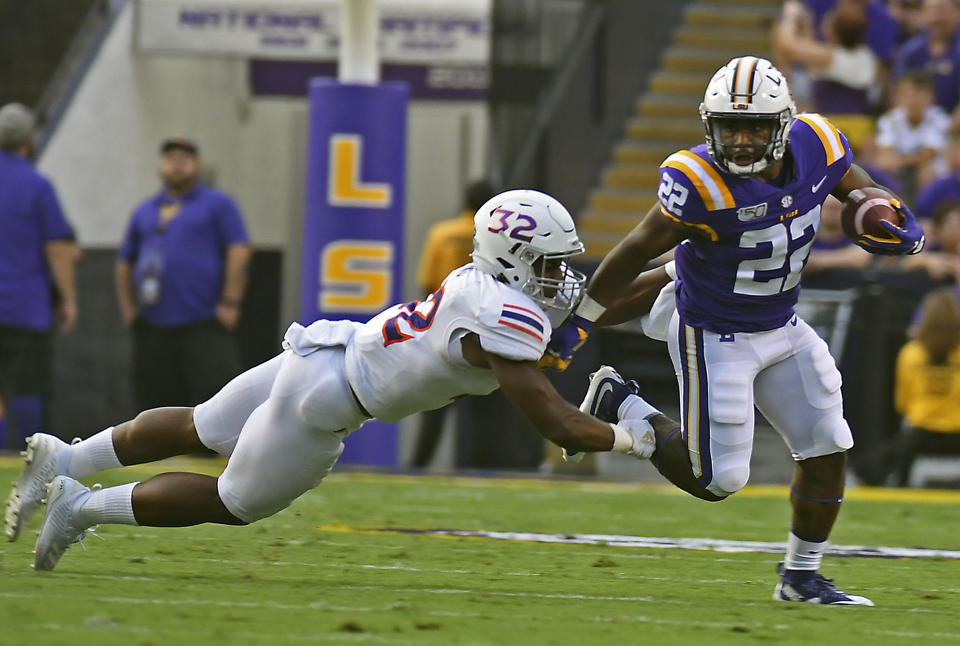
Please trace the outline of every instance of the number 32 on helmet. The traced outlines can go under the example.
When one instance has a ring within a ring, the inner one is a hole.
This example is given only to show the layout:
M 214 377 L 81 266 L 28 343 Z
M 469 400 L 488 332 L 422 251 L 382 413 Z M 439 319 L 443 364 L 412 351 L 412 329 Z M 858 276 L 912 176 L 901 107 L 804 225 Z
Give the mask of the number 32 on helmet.
M 546 310 L 569 312 L 578 302 L 586 279 L 584 274 L 569 266 L 568 259 L 584 252 L 584 247 L 577 234 L 573 219 L 561 203 L 549 195 L 533 190 L 522 189 L 508 191 L 493 197 L 478 210 L 474 218 L 474 249 L 472 256 L 477 267 L 509 285 L 524 292 Z

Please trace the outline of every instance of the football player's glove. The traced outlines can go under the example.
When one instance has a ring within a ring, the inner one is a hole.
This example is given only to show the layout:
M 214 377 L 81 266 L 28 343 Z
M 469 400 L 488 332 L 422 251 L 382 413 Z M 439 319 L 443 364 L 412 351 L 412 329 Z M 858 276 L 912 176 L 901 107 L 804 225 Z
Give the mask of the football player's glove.
M 656 450 L 656 441 L 653 427 L 649 420 L 644 418 L 626 418 L 612 426 L 616 437 L 613 450 L 622 452 L 640 459 L 650 458 Z M 623 433 L 629 437 L 629 443 L 626 442 Z
M 572 359 L 573 353 L 581 347 L 585 342 L 594 323 L 574 312 L 567 321 L 553 331 L 545 353 L 539 362 L 539 368 L 553 367 L 560 371 L 566 370 Z
M 614 433 L 614 443 L 611 450 L 624 453 L 640 459 L 646 459 L 652 456 L 656 448 L 656 442 L 654 429 L 648 418 L 625 418 L 618 422 L 609 424 Z M 565 448 L 561 450 L 564 462 L 575 463 L 580 462 L 585 454 L 581 452 L 568 453 Z
M 882 237 L 866 234 L 859 237 L 855 242 L 860 247 L 871 253 L 883 255 L 910 255 L 918 253 L 922 250 L 925 242 L 924 232 L 913 214 L 908 207 L 897 199 L 892 199 L 891 204 L 900 214 L 902 219 L 900 227 L 884 220 L 879 221 L 879 226 L 883 227 L 890 235 Z

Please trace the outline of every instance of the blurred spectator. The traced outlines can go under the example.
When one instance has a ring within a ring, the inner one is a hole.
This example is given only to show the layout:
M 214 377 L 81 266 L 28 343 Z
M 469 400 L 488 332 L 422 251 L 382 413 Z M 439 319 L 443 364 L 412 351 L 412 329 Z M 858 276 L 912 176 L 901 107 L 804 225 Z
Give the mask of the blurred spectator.
M 906 486 L 910 480 L 910 472 L 917 456 L 923 454 L 960 454 L 960 376 L 960 300 L 956 291 L 949 288 L 942 288 L 930 293 L 924 300 L 916 338 L 907 342 L 900 351 L 897 359 L 895 403 L 898 412 L 904 417 L 905 429 L 897 444 L 896 478 L 898 486 Z
M 865 43 L 864 36 L 867 25 L 867 13 L 859 3 L 842 2 L 826 16 L 824 26 L 825 42 L 817 41 L 799 2 L 788 2 L 784 6 L 782 15 L 774 29 L 774 46 L 779 62 L 787 69 L 802 67 L 811 81 L 810 100 L 812 110 L 826 115 L 845 133 L 853 148 L 857 148 L 874 135 L 873 105 L 879 98 L 881 68 L 876 55 Z
M 958 41 L 958 28 L 960 28 L 960 10 L 957 0 L 925 0 L 923 8 L 923 28 L 920 33 L 903 44 L 898 51 L 894 61 L 893 78 L 898 79 L 912 71 L 924 71 L 931 77 L 934 90 L 935 101 L 946 113 L 951 113 L 957 105 L 960 97 L 960 41 Z
M 933 242 L 932 249 L 936 251 L 953 255 L 960 258 L 960 201 L 951 201 L 941 204 L 935 212 L 932 220 L 931 237 Z
M 895 41 L 897 47 L 919 34 L 923 27 L 923 0 L 888 0 L 887 5 L 889 14 L 897 24 L 898 28 Z
M 877 153 L 876 138 L 869 138 L 863 142 L 859 147 L 853 149 L 855 161 L 862 168 L 873 178 L 875 182 L 898 195 L 902 194 L 903 188 L 902 183 L 894 176 L 876 164 Z
M 418 271 L 418 284 L 426 295 L 439 289 L 444 278 L 455 269 L 470 262 L 473 249 L 474 214 L 496 192 L 487 180 L 479 180 L 468 185 L 462 194 L 461 211 L 457 217 L 435 223 L 428 232 Z M 420 423 L 411 466 L 422 468 L 429 464 L 439 442 L 448 411 L 456 409 L 456 405 L 422 412 L 420 416 Z
M 814 28 L 814 37 L 823 40 L 829 31 L 825 24 L 830 21 L 830 13 L 836 8 L 847 6 L 857 6 L 867 14 L 867 24 L 865 34 L 865 42 L 883 64 L 889 64 L 893 58 L 900 26 L 891 14 L 885 0 L 802 0 L 811 17 Z
M 453 270 L 471 261 L 471 254 L 473 250 L 473 229 L 475 212 L 495 193 L 491 185 L 487 180 L 479 180 L 468 185 L 464 190 L 461 200 L 461 210 L 457 217 L 434 223 L 428 231 L 418 273 L 418 284 L 426 295 L 437 290 L 446 276 Z
M 33 113 L 21 104 L 11 103 L 0 109 L 0 399 L 6 412 L 6 437 L 0 437 L 0 447 L 20 448 L 27 436 L 43 430 L 49 418 L 47 411 L 52 390 L 52 329 L 56 322 L 61 333 L 69 332 L 77 322 L 75 263 L 79 256 L 72 229 L 65 218 L 52 184 L 35 170 L 31 162 L 35 121 Z
M 897 177 L 903 183 L 905 199 L 912 201 L 919 187 L 923 186 L 945 170 L 943 155 L 950 123 L 949 117 L 940 106 L 933 104 L 933 87 L 929 76 L 923 72 L 909 72 L 896 82 L 895 98 L 896 106 L 880 117 L 878 124 L 876 164 Z
M 134 209 L 121 247 L 116 268 L 116 283 L 121 314 L 133 333 L 134 396 L 140 410 L 170 405 L 193 405 L 212 397 L 224 383 L 240 372 L 240 361 L 233 331 L 239 319 L 246 282 L 246 270 L 251 254 L 241 213 L 232 198 L 199 182 L 202 167 L 195 142 L 175 137 L 162 142 L 159 169 L 164 188 Z
M 945 200 L 937 208 L 932 219 L 923 225 L 929 242 L 928 249 L 914 257 L 901 259 L 899 267 L 906 271 L 921 269 L 926 272 L 933 284 L 940 284 L 952 282 L 960 284 L 960 202 L 952 200 Z
M 809 288 L 845 288 L 854 286 L 859 282 L 860 272 L 872 262 L 871 254 L 854 244 L 843 232 L 841 222 L 842 203 L 832 196 L 828 196 L 824 203 L 821 212 L 821 225 L 810 251 L 803 273 L 804 285 Z
M 917 195 L 915 202 L 915 212 L 918 217 L 926 220 L 932 218 L 939 205 L 945 201 L 951 200 L 960 202 L 960 129 L 952 129 L 949 134 L 948 141 L 944 154 L 944 158 L 947 170 L 930 182 L 923 186 Z

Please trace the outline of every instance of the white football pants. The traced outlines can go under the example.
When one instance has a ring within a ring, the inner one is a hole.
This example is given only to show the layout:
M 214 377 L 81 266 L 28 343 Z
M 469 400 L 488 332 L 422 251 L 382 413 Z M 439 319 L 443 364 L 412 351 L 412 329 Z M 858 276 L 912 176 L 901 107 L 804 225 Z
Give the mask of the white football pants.
M 840 374 L 826 344 L 807 323 L 796 316 L 782 328 L 763 332 L 722 335 L 684 324 L 675 311 L 670 322 L 667 341 L 680 389 L 682 435 L 686 441 L 694 473 L 700 483 L 715 495 L 725 496 L 740 490 L 748 481 L 754 429 L 754 406 L 759 409 L 785 441 L 796 461 L 843 451 L 853 447 L 852 434 L 843 416 Z
M 322 348 L 303 357 L 288 350 L 234 378 L 213 397 L 195 408 L 194 421 L 201 443 L 230 460 L 218 480 L 219 495 L 227 509 L 240 520 L 251 522 L 272 515 L 285 508 L 303 493 L 319 484 L 333 466 L 343 450 L 342 439 L 368 419 L 359 409 L 347 381 L 344 364 L 344 347 Z

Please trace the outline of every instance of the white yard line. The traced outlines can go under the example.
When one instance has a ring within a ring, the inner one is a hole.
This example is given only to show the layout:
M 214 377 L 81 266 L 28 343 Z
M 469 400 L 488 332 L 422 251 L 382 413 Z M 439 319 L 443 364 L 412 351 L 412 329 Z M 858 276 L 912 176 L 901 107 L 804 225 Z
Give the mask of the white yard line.
M 394 533 L 447 537 L 481 538 L 524 542 L 590 545 L 708 551 L 727 553 L 761 553 L 784 554 L 786 544 L 779 542 L 740 541 L 708 538 L 684 538 L 589 534 L 562 534 L 436 529 L 360 528 L 352 531 Z M 824 553 L 829 556 L 848 557 L 922 558 L 960 560 L 960 550 L 952 550 L 875 546 L 829 545 Z M 324 530 L 350 532 L 350 528 L 339 526 L 335 528 L 320 527 Z

